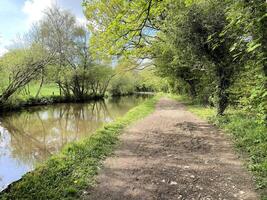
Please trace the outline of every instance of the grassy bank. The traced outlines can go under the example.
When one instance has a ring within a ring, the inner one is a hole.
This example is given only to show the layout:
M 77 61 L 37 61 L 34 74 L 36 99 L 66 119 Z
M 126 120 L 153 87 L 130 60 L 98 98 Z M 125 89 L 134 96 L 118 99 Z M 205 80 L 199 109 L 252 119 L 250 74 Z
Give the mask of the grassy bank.
M 97 173 L 103 159 L 107 156 L 111 154 L 118 141 L 118 137 L 122 130 L 124 128 L 133 122 L 144 117 L 153 111 L 158 98 L 160 98 L 157 96 L 148 100 L 129 111 L 125 116 L 105 126 L 97 131 L 90 137 L 82 141 L 73 143 L 65 147 L 61 152 L 62 153 L 53 156 L 45 163 L 37 167 L 34 171 L 27 174 L 19 181 L 13 184 L 6 190 L 0 194 L 0 199 L 74 199 L 79 198 L 85 188 L 94 184 L 94 177 Z
M 71 96 L 66 97 L 64 96 L 54 96 L 34 97 L 30 97 L 26 99 L 17 99 L 16 101 L 8 102 L 4 104 L 0 104 L 0 115 L 4 112 L 15 111 L 19 111 L 24 109 L 28 107 L 43 105 L 49 105 L 59 103 L 74 103 L 90 101 L 99 100 L 105 98 L 102 96 L 93 96 L 87 95 L 89 96 L 84 96 L 83 99 L 76 99 L 75 97 Z
M 257 187 L 262 194 L 262 199 L 267 200 L 267 129 L 265 125 L 258 123 L 256 116 L 250 113 L 232 108 L 230 108 L 226 111 L 225 115 L 220 117 L 216 116 L 216 112 L 215 108 L 205 106 L 194 103 L 185 97 L 173 95 L 168 95 L 171 97 L 186 104 L 189 110 L 197 115 L 202 118 L 209 121 L 232 136 L 233 139 L 238 151 L 244 153 L 247 161 L 247 166 L 254 176 L 256 180 Z
M 37 98 L 36 96 L 37 92 L 39 89 L 39 84 L 33 83 L 24 88 L 25 89 L 21 91 L 13 96 L 6 102 L 2 104 L 0 104 L 0 113 L 2 112 L 11 111 L 15 111 L 20 110 L 26 107 L 38 105 L 46 105 L 54 103 L 63 102 L 67 100 L 65 97 L 60 96 L 58 87 L 54 84 L 44 84 L 40 91 L 40 92 Z
M 3 104 L 0 104 L 0 116 L 2 112 L 13 111 L 18 111 L 32 106 L 47 105 L 59 103 L 65 103 L 82 102 L 102 99 L 105 97 L 98 95 L 100 96 L 93 96 L 91 95 L 85 96 L 81 99 L 77 99 L 73 96 L 68 96 L 68 97 L 60 95 L 59 90 L 54 84 L 47 84 L 43 86 L 38 97 L 36 97 L 36 94 L 39 88 L 40 87 L 36 84 L 31 84 L 27 89 L 28 93 L 22 92 L 16 95 L 7 102 Z

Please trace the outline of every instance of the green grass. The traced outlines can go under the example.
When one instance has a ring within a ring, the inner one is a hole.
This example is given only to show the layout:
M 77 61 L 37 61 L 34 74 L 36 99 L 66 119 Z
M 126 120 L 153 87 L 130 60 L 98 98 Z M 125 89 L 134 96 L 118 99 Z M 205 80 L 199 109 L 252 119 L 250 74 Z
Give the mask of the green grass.
M 133 122 L 139 120 L 152 112 L 159 97 L 160 96 L 155 96 L 154 98 L 147 100 L 143 103 L 129 111 L 124 117 L 104 126 L 104 127 L 95 132 L 92 136 L 82 141 L 73 143 L 67 146 L 58 154 L 53 156 L 46 162 L 38 167 L 32 172 L 25 175 L 19 182 L 15 183 L 4 193 L 0 194 L 0 199 L 23 199 L 27 200 L 34 199 L 77 199 L 88 186 L 94 186 L 94 178 L 98 171 L 102 160 L 107 156 L 111 154 L 118 141 L 118 137 L 124 128 Z
M 37 98 L 36 95 L 39 89 L 39 84 L 35 83 L 31 83 L 31 84 L 27 86 L 21 90 L 12 95 L 9 99 L 9 100 L 0 105 L 0 112 L 14 110 L 19 110 L 27 106 L 39 105 L 43 105 L 48 104 L 60 102 L 72 101 L 72 99 L 68 99 L 63 96 L 60 96 L 60 93 L 58 87 L 54 84 L 50 83 L 48 84 L 44 84 L 40 91 L 40 92 Z M 0 81 L 0 90 L 3 89 L 1 84 L 3 84 L 4 83 Z
M 170 97 L 183 103 L 187 106 L 189 111 L 193 112 L 201 118 L 209 121 L 226 132 L 231 135 L 233 139 L 238 151 L 244 153 L 247 158 L 247 166 L 254 176 L 256 180 L 256 185 L 262 195 L 262 199 L 267 200 L 267 127 L 263 124 L 259 124 L 255 114 L 250 113 L 232 108 L 227 109 L 225 115 L 220 117 L 216 115 L 216 109 L 211 107 L 206 107 L 195 103 L 189 100 L 187 97 L 175 95 L 167 95 Z
M 181 102 L 187 106 L 188 110 L 194 113 L 203 119 L 208 120 L 216 115 L 216 111 L 215 108 L 198 104 L 197 102 L 194 102 L 187 97 L 186 96 L 171 94 L 166 95 L 171 98 Z
M 36 84 L 32 83 L 30 86 L 23 90 L 18 93 L 14 94 L 8 101 L 2 104 L 0 104 L 0 115 L 2 112 L 11 111 L 18 111 L 23 109 L 27 107 L 39 105 L 46 105 L 58 103 L 83 102 L 82 101 L 96 100 L 103 99 L 103 96 L 99 95 L 91 96 L 93 95 L 84 95 L 82 99 L 78 99 L 73 96 L 68 96 L 60 95 L 60 93 L 58 87 L 54 84 L 47 84 L 43 85 L 43 86 L 38 97 L 36 97 L 36 94 L 39 88 L 38 84 Z M 27 92 L 24 91 L 27 90 Z
M 236 147 L 240 150 L 248 155 L 248 166 L 255 176 L 258 189 L 261 189 L 263 194 L 264 198 L 267 199 L 267 128 L 262 124 L 258 124 L 255 116 L 245 112 L 234 110 L 232 110 L 227 112 L 225 116 L 221 117 L 217 117 L 212 119 L 213 123 L 224 130 L 232 135 L 235 141 Z
M 68 100 L 68 99 L 63 96 L 60 96 L 59 90 L 57 86 L 54 84 L 44 84 L 40 92 L 38 97 L 36 97 L 37 92 L 39 88 L 39 84 L 33 83 L 26 87 L 22 90 L 16 93 L 11 97 L 10 97 L 8 101 L 1 105 L 0 106 L 0 111 L 20 110 L 21 109 L 27 106 L 38 105 L 42 105 L 60 102 L 64 102 Z
M 40 95 L 42 97 L 53 96 L 60 95 L 58 87 L 54 84 L 46 84 L 41 88 Z M 40 86 L 35 84 L 30 86 L 30 93 L 34 95 L 34 97 L 37 92 L 39 88 L 39 87 Z
M 57 88 L 56 84 L 51 84 L 51 83 L 49 84 L 44 84 L 41 89 L 40 93 L 38 97 L 40 98 L 43 97 L 58 96 L 60 95 L 58 87 Z M 20 97 L 18 98 L 26 99 L 35 97 L 39 88 L 39 84 L 33 83 L 29 85 L 29 90 L 28 88 L 26 89 L 30 91 L 29 92 L 29 94 L 24 94 L 26 93 L 22 92 L 18 95 Z

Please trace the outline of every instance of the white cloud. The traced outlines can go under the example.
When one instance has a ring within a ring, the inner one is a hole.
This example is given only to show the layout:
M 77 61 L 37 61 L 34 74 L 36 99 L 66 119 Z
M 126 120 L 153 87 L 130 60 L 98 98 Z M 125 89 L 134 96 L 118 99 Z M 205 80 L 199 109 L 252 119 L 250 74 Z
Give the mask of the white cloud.
M 27 16 L 26 23 L 28 27 L 32 25 L 32 23 L 39 21 L 43 16 L 44 14 L 44 10 L 50 7 L 56 3 L 56 0 L 26 0 L 23 6 L 22 10 Z

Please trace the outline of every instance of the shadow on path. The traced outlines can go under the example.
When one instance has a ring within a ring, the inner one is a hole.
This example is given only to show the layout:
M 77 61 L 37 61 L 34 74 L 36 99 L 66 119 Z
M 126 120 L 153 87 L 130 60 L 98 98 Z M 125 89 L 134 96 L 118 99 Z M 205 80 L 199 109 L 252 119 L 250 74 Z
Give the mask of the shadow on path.
M 98 200 L 184 200 L 190 199 L 201 200 L 233 200 L 237 199 L 241 200 L 254 200 L 259 199 L 254 190 L 253 181 L 250 175 L 244 167 L 232 148 L 231 143 L 226 136 L 211 125 L 201 120 L 186 110 L 183 105 L 174 101 L 164 98 L 159 101 L 155 112 L 141 121 L 128 128 L 121 137 L 121 143 L 115 152 L 113 157 L 108 158 L 104 163 L 104 167 L 100 172 L 97 178 L 97 184 L 95 188 L 89 188 L 84 192 L 83 199 Z

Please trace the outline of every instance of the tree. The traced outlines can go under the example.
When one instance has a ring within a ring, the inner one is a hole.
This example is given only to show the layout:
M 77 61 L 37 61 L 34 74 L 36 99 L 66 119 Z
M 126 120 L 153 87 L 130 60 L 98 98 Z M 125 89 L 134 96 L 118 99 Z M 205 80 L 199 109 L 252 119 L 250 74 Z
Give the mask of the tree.
M 105 71 L 107 67 L 97 63 L 96 61 L 94 62 L 91 56 L 89 46 L 89 33 L 85 28 L 77 23 L 75 17 L 70 13 L 55 7 L 49 9 L 45 12 L 45 16 L 41 21 L 35 31 L 35 37 L 37 41 L 49 51 L 55 51 L 56 62 L 48 68 L 53 79 L 60 89 L 62 94 L 67 97 L 73 97 L 77 100 L 82 100 L 91 96 L 104 96 L 103 92 L 105 92 L 107 86 L 103 83 L 106 81 L 109 83 L 109 77 L 105 75 L 104 71 Z M 108 80 L 99 80 L 101 79 L 99 74 L 102 74 Z M 102 71 L 100 70 L 100 66 L 102 66 Z
M 2 92 L 0 95 L 0 104 L 4 104 L 13 94 L 26 85 L 32 80 L 37 77 L 39 73 L 43 70 L 45 66 L 52 62 L 54 57 L 53 54 L 49 53 L 38 45 L 33 45 L 29 48 L 25 49 L 20 49 L 12 50 L 3 56 L 0 60 L 0 65 L 3 70 L 6 77 L 8 77 L 7 84 L 3 88 Z
M 56 62 L 53 67 L 54 79 L 60 89 L 61 92 L 68 96 L 70 95 L 69 88 L 63 87 L 68 85 L 62 82 L 63 77 L 61 75 L 68 71 L 68 68 L 72 63 L 70 59 L 73 59 L 72 53 L 74 52 L 74 34 L 76 31 L 76 24 L 75 17 L 70 13 L 57 7 L 53 7 L 46 10 L 44 18 L 37 24 L 34 30 L 34 37 L 36 42 L 43 46 L 51 52 L 55 52 Z
M 85 12 L 90 24 L 90 29 L 93 34 L 91 40 L 96 55 L 101 51 L 105 54 L 118 55 L 137 61 L 141 59 L 148 59 L 153 60 L 161 75 L 169 77 L 175 82 L 183 83 L 190 92 L 191 96 L 201 97 L 206 103 L 209 98 L 217 99 L 218 108 L 217 113 L 221 116 L 231 101 L 230 92 L 234 84 L 246 67 L 245 63 L 255 61 L 254 66 L 260 66 L 258 74 L 255 82 L 258 87 L 249 99 L 261 99 L 253 104 L 262 107 L 266 107 L 263 102 L 266 95 L 266 14 L 266 1 L 262 0 L 250 1 L 245 0 L 237 1 L 223 1 L 187 0 L 181 1 L 167 0 L 163 1 L 159 0 L 138 0 L 128 1 L 120 0 L 108 1 L 90 0 L 84 2 Z M 217 98 L 213 98 L 215 92 Z
M 136 71 L 132 70 L 131 71 L 132 65 L 133 63 L 126 61 L 128 60 L 120 59 L 122 60 L 118 60 L 116 65 L 114 68 L 114 76 L 111 81 L 110 85 L 108 89 L 110 94 L 113 96 L 118 96 L 131 94 L 136 91 L 137 82 L 137 78 L 138 74 Z
M 160 60 L 161 55 L 167 52 L 173 54 L 173 56 L 168 55 L 167 56 L 177 63 L 172 62 L 174 67 L 167 67 L 166 69 L 170 70 L 189 85 L 192 96 L 196 96 L 196 86 L 199 81 L 199 73 L 196 73 L 191 65 L 196 66 L 199 59 L 195 60 L 193 59 L 203 57 L 214 64 L 217 80 L 218 94 L 218 115 L 223 113 L 228 104 L 228 93 L 227 91 L 232 83 L 234 68 L 231 57 L 228 50 L 230 39 L 220 37 L 220 33 L 223 31 L 226 24 L 226 16 L 224 15 L 226 7 L 226 3 L 217 1 L 212 2 L 200 1 L 174 1 L 170 0 L 166 1 L 151 0 L 149 1 L 113 1 L 110 6 L 104 7 L 105 1 L 89 1 L 85 2 L 86 14 L 92 25 L 90 30 L 96 35 L 91 38 L 97 50 L 107 51 L 112 54 L 128 56 L 133 55 L 140 59 L 145 58 Z M 157 42 L 170 43 L 169 49 L 165 49 L 161 52 L 153 50 Z M 195 56 L 188 57 L 186 61 L 182 57 L 188 53 Z M 180 46 L 186 48 L 183 51 Z M 176 51 L 171 50 L 174 46 Z M 176 62 L 179 58 L 179 63 Z
M 240 78 L 239 85 L 236 85 L 234 93 L 238 95 L 238 100 L 240 104 L 251 111 L 252 109 L 265 123 L 267 120 L 267 103 L 266 99 L 267 77 L 266 51 L 267 45 L 267 28 L 266 11 L 267 3 L 263 0 L 259 0 L 251 1 L 242 0 L 238 1 L 231 1 L 227 14 L 228 24 L 222 34 L 223 35 L 229 34 L 233 39 L 231 51 L 236 61 L 240 63 L 243 67 L 242 75 Z
M 102 1 L 96 0 L 84 2 L 85 14 L 89 23 L 89 28 L 92 33 L 91 42 L 94 47 L 93 50 L 95 55 L 101 56 L 100 53 L 114 55 L 121 55 L 132 58 L 137 57 L 140 59 L 143 58 L 151 57 L 150 50 L 152 43 L 155 39 L 158 39 L 155 33 L 159 30 L 161 22 L 164 20 L 165 14 L 169 0 L 162 1 L 160 0 L 135 0 L 131 1 L 117 0 L 111 2 L 107 0 Z
M 214 78 L 211 71 L 212 65 L 205 57 L 200 57 L 195 54 L 193 50 L 192 51 L 193 47 L 184 42 L 184 34 L 183 30 L 179 27 L 178 23 L 181 23 L 181 19 L 176 15 L 172 22 L 169 26 L 165 28 L 165 32 L 163 36 L 160 36 L 165 40 L 154 45 L 154 54 L 159 55 L 154 60 L 156 66 L 156 70 L 159 72 L 160 76 L 168 77 L 175 82 L 182 84 L 184 88 L 189 91 L 189 95 L 194 99 L 202 95 L 203 101 L 207 102 L 209 94 L 203 95 L 202 90 L 207 86 L 202 84 L 205 82 L 205 78 L 209 73 L 209 78 Z M 209 86 L 213 86 L 210 80 L 209 82 Z M 184 12 L 179 12 L 182 13 L 180 17 L 184 15 Z

